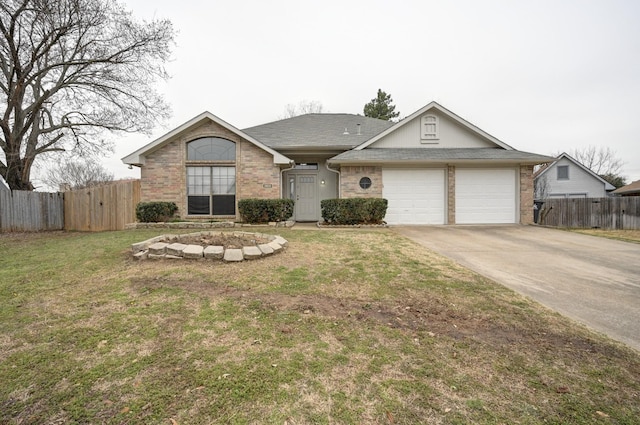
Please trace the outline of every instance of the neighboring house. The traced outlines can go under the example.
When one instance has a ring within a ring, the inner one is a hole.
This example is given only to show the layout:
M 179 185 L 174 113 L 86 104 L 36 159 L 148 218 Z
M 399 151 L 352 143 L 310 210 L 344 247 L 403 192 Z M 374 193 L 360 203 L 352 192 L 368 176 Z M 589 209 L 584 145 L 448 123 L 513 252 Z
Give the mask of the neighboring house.
M 621 187 L 613 191 L 612 194 L 620 196 L 640 196 L 640 179 L 627 185 Z
M 563 153 L 557 157 L 553 163 L 543 167 L 536 172 L 534 176 L 534 181 L 536 192 L 536 199 L 541 200 L 549 198 L 597 198 L 606 197 L 609 192 L 615 189 L 615 187 L 566 153 Z
M 124 158 L 123 163 L 141 167 L 141 201 L 174 201 L 178 206 L 181 217 L 191 219 L 239 219 L 237 200 L 247 198 L 290 198 L 295 200 L 294 217 L 295 221 L 317 221 L 321 219 L 320 203 L 324 198 L 383 197 L 390 201 L 385 220 L 392 224 L 532 223 L 533 219 L 533 165 L 554 161 L 551 157 L 516 150 L 473 125 L 433 101 L 397 124 L 353 114 L 308 114 L 240 130 L 208 112 L 203 113 Z

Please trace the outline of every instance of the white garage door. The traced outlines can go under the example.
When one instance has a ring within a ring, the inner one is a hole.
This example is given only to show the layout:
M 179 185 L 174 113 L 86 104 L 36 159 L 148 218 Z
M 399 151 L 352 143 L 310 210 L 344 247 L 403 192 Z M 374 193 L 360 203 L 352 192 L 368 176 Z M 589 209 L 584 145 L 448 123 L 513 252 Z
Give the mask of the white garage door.
M 455 184 L 455 198 L 456 224 L 473 224 L 516 223 L 516 169 L 456 169 Z
M 383 197 L 389 201 L 385 221 L 390 224 L 445 224 L 445 174 L 443 169 L 383 169 Z

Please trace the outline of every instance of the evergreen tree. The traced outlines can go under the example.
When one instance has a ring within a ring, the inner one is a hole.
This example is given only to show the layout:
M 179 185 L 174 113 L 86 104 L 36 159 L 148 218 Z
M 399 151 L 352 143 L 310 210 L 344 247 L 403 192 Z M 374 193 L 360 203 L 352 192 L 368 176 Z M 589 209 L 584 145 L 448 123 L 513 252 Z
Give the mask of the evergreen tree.
M 378 89 L 377 96 L 364 106 L 364 115 L 368 117 L 376 118 L 388 121 L 392 121 L 400 115 L 400 113 L 395 111 L 395 105 L 392 104 L 393 101 L 390 94 L 386 93 L 380 89 Z

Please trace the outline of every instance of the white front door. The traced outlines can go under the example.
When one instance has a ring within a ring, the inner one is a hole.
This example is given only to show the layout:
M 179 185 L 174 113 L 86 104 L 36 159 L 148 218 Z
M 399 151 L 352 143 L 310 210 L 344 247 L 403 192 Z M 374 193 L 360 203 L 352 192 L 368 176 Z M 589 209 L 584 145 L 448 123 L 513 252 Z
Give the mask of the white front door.
M 295 176 L 294 197 L 295 202 L 294 211 L 294 216 L 296 221 L 315 221 L 319 219 L 317 212 L 317 186 L 316 182 L 317 176 L 315 175 L 300 174 Z

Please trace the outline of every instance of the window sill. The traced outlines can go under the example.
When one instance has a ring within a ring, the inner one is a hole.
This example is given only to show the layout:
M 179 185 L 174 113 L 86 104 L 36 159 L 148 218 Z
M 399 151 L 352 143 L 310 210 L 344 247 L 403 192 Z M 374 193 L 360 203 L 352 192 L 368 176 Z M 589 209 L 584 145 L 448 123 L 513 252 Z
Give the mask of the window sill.
M 233 220 L 237 219 L 235 215 L 187 215 L 183 218 L 188 219 L 202 219 L 221 220 L 219 219 L 227 220 L 231 219 Z

